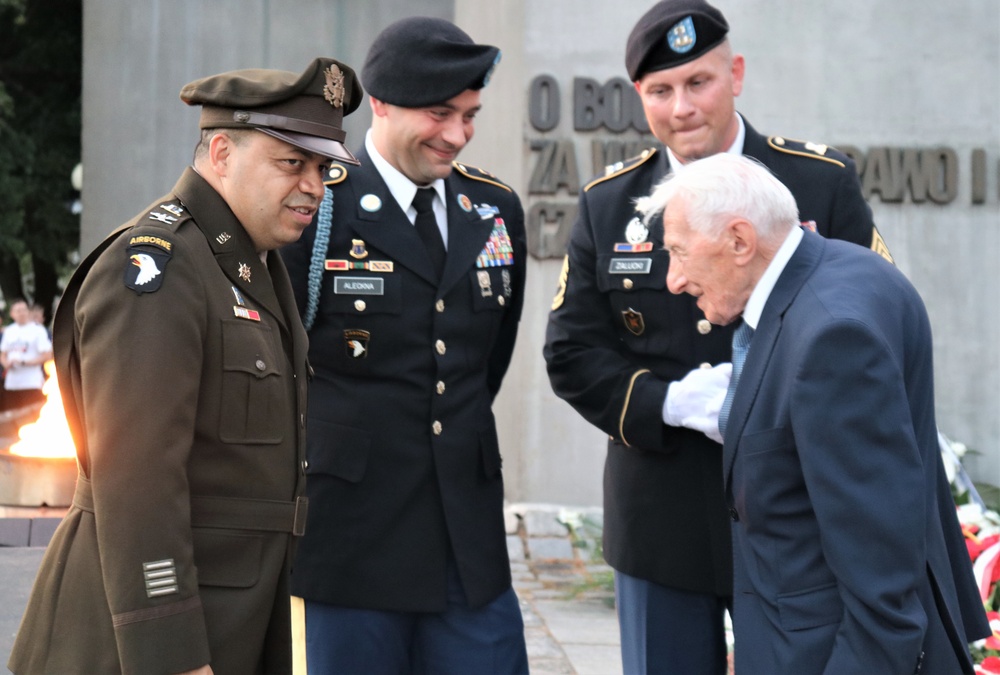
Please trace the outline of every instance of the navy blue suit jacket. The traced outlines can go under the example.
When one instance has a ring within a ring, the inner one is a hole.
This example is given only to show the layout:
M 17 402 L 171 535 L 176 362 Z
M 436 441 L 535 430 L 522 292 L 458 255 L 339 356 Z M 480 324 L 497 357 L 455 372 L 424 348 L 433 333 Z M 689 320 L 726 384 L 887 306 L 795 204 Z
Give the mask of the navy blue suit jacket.
M 736 671 L 740 673 L 912 673 L 922 664 L 924 673 L 972 672 L 966 642 L 989 634 L 940 458 L 934 410 L 931 332 L 923 302 L 902 273 L 870 251 L 806 233 L 768 299 L 752 342 L 726 431 L 723 460 L 726 494 L 734 522 L 734 620 Z

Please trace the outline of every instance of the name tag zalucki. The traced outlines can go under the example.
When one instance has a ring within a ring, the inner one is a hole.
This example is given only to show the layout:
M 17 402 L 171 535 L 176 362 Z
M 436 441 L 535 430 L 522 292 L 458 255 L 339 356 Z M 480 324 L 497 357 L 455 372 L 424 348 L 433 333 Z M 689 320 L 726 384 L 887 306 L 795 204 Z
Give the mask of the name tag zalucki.
M 651 271 L 652 258 L 612 258 L 610 264 L 609 273 L 614 274 L 649 274 Z
M 364 295 L 384 295 L 384 279 L 375 277 L 351 277 L 342 276 L 334 278 L 334 293 L 339 294 Z

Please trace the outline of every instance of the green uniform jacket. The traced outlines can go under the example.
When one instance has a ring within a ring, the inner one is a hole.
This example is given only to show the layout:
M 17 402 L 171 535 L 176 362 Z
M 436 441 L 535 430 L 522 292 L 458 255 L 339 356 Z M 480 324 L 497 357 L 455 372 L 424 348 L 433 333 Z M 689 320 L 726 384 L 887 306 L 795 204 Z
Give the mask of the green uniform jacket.
M 307 340 L 296 312 L 285 266 L 273 251 L 263 263 L 246 232 L 217 192 L 189 168 L 172 191 L 107 239 L 78 269 L 61 300 L 54 327 L 56 362 L 62 396 L 76 444 L 80 473 L 73 505 L 47 549 L 8 666 L 16 673 L 177 673 L 209 663 L 217 675 L 291 672 L 288 572 L 295 537 L 305 519 L 303 460 Z

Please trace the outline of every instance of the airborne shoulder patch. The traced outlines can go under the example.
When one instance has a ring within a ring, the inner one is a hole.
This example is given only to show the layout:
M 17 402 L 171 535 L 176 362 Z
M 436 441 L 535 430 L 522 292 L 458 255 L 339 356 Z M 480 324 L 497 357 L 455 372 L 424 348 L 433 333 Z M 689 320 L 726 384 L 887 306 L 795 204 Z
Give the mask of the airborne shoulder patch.
M 140 242 L 137 246 L 130 244 L 126 249 L 126 261 L 124 275 L 125 286 L 139 294 L 156 292 L 162 285 L 166 266 L 172 255 L 172 243 L 161 239 L 159 243 L 153 244 Z M 133 241 L 146 237 L 132 237 Z
M 810 158 L 828 162 L 844 168 L 845 164 L 830 153 L 833 149 L 828 145 L 790 139 L 779 136 L 772 136 L 767 139 L 768 146 L 773 149 L 786 154 Z
M 583 187 L 583 192 L 587 191 L 596 185 L 627 173 L 637 168 L 656 155 L 658 149 L 654 148 L 648 148 L 638 155 L 620 162 L 606 166 L 603 175 L 596 178 Z
M 485 170 L 455 161 L 451 164 L 460 174 L 470 179 L 490 184 L 512 193 L 514 191 L 493 174 Z

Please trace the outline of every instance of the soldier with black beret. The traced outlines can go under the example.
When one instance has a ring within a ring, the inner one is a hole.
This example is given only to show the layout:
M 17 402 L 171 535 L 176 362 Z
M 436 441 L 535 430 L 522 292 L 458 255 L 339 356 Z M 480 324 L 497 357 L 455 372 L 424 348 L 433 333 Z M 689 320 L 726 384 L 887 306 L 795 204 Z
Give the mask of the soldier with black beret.
M 524 297 L 526 242 L 522 208 L 515 192 L 494 175 L 455 160 L 472 136 L 481 95 L 500 56 L 497 47 L 478 44 L 450 21 L 414 16 L 390 25 L 373 41 L 361 73 L 374 116 L 359 156 L 361 167 L 332 166 L 319 215 L 300 240 L 282 250 L 310 338 L 309 362 L 316 371 L 309 388 L 308 489 L 311 511 L 292 575 L 292 593 L 305 598 L 307 661 L 310 673 L 366 672 L 523 673 L 528 667 L 521 614 L 511 581 L 504 526 L 501 458 L 491 406 L 511 358 Z
M 323 196 L 323 179 L 332 160 L 356 162 L 344 146 L 343 116 L 359 106 L 362 91 L 351 68 L 330 58 L 316 58 L 303 73 L 257 69 L 229 72 L 192 82 L 180 92 L 185 103 L 201 106 L 201 136 L 192 161 L 172 190 L 114 232 L 77 268 L 60 302 L 54 324 L 55 362 L 64 405 L 77 450 L 79 473 L 73 504 L 45 553 L 9 663 L 14 673 L 291 673 L 291 635 L 288 575 L 296 542 L 304 529 L 307 507 L 304 486 L 307 338 L 296 310 L 287 272 L 275 249 L 296 240 L 312 220 Z
M 803 227 L 888 254 L 874 224 L 851 159 L 829 146 L 760 135 L 734 108 L 743 86 L 744 57 L 733 53 L 727 37 L 729 25 L 720 11 L 703 0 L 664 0 L 652 6 L 636 23 L 626 45 L 625 69 L 634 82 L 652 132 L 664 144 L 608 169 L 584 188 L 547 330 L 544 352 L 553 391 L 610 437 L 604 477 L 604 553 L 614 571 L 625 673 L 725 673 L 726 651 L 723 617 L 732 595 L 732 559 L 728 512 L 724 504 L 718 415 L 730 377 L 732 327 L 712 326 L 691 297 L 670 295 L 664 284 L 670 256 L 662 247 L 662 223 L 654 221 L 648 229 L 635 209 L 635 200 L 648 194 L 664 176 L 697 159 L 722 152 L 745 154 L 767 166 L 795 195 Z

